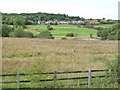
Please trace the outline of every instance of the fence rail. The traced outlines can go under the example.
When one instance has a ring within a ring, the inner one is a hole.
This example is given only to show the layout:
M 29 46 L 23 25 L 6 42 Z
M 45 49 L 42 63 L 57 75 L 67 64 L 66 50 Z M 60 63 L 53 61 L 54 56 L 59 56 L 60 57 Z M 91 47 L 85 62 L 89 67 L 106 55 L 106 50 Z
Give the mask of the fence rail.
M 81 85 L 86 85 L 90 86 L 92 83 L 92 78 L 99 78 L 97 77 L 102 78 L 107 77 L 104 75 L 95 76 L 91 75 L 95 72 L 97 73 L 102 72 L 108 72 L 111 70 L 94 70 L 88 69 L 90 70 L 82 71 L 75 71 L 61 72 L 56 72 L 58 71 L 52 72 L 38 73 L 29 74 L 25 73 L 27 74 L 23 73 L 11 74 L 1 74 L 0 77 L 13 77 L 11 76 L 15 77 L 16 75 L 17 79 L 16 81 L 6 81 L 0 82 L 0 84 L 15 84 L 15 82 L 18 86 L 16 87 L 20 88 L 20 83 L 29 83 L 32 81 L 30 80 L 20 80 L 20 77 L 31 75 L 46 75 L 46 74 L 50 75 L 54 75 L 54 77 L 49 79 L 43 79 L 36 81 L 39 82 L 43 82 L 54 81 L 55 82 L 61 80 L 61 81 L 64 80 L 76 80 L 87 79 L 88 81 L 89 82 L 78 84 Z M 57 75 L 62 74 L 77 74 L 78 73 L 88 73 L 88 75 L 86 76 L 79 77 L 81 76 L 77 77 L 71 77 L 67 78 L 69 77 L 61 78 L 57 78 Z M 74 85 L 79 85 L 77 84 L 71 84 Z
M 49 72 L 41 73 L 33 73 L 33 75 L 46 74 L 55 74 L 55 73 L 56 72 L 57 75 L 58 74 L 65 74 L 78 73 L 87 73 L 89 71 L 87 70 L 85 71 L 74 71 L 62 72 L 57 72 L 57 71 L 53 72 Z M 0 76 L 4 76 L 2 77 L 7 76 L 16 76 L 16 74 L 0 74 Z M 91 70 L 91 72 L 101 72 L 108 71 L 110 70 Z M 20 76 L 31 75 L 29 74 L 25 73 L 27 74 L 23 73 L 19 73 Z

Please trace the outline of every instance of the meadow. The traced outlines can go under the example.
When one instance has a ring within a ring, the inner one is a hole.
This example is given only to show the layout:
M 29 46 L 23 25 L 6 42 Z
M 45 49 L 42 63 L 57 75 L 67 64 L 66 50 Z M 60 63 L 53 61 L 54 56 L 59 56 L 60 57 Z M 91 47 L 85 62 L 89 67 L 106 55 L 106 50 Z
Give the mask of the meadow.
M 49 71 L 62 71 L 81 70 L 88 70 L 89 68 L 94 69 L 106 69 L 107 67 L 106 63 L 107 64 L 109 63 L 117 57 L 117 41 L 111 41 L 91 40 L 66 40 L 56 39 L 52 40 L 44 39 L 35 38 L 37 39 L 19 38 L 3 38 L 3 49 L 2 53 L 3 61 L 3 73 L 7 73 L 26 72 L 31 72 L 32 69 L 34 73 L 35 72 L 38 70 L 42 70 L 42 72 Z
M 23 73 L 28 73 L 41 72 L 60 71 L 73 71 L 82 70 L 95 69 L 99 70 L 104 69 L 109 69 L 112 62 L 117 59 L 118 53 L 118 41 L 112 41 L 108 40 L 104 41 L 97 39 L 93 40 L 95 39 L 90 40 L 89 34 L 93 34 L 95 38 L 96 36 L 97 31 L 93 29 L 83 28 L 77 28 L 77 26 L 71 25 L 53 25 L 52 27 L 56 30 L 51 31 L 55 39 L 50 39 L 30 38 L 2 38 L 2 72 L 3 74 L 8 73 L 18 73 L 16 72 Z M 35 34 L 39 34 L 41 30 L 46 30 L 48 26 L 44 25 L 34 25 L 30 26 L 26 26 L 29 27 L 25 30 L 29 30 Z M 70 32 L 77 33 L 79 38 L 75 39 L 74 38 L 68 39 L 64 39 L 66 40 L 60 39 Z M 48 86 L 52 84 L 53 83 L 47 83 L 49 84 L 44 84 L 42 85 Z M 4 78 L 3 80 L 13 80 L 16 78 L 6 79 Z M 4 87 L 16 87 L 14 86 L 15 85 L 11 86 L 7 86 Z M 89 39 L 82 39 L 84 38 L 88 37 L 87 38 Z M 67 82 L 63 82 L 61 83 L 65 83 Z M 36 77 L 39 78 L 39 77 L 40 76 Z M 72 84 L 74 81 L 72 82 L 71 80 Z
M 99 27 L 108 28 L 113 26 L 113 24 L 99 24 L 101 25 L 96 25 L 96 27 Z
M 79 28 L 75 25 L 51 25 L 51 28 L 52 26 L 54 30 L 51 31 L 51 32 L 53 36 L 53 37 L 58 38 L 66 37 L 67 32 L 68 33 L 72 33 L 77 34 L 78 37 L 86 37 L 84 36 L 89 37 L 90 34 L 92 34 L 96 37 L 97 30 L 93 29 L 85 28 Z M 34 35 L 38 35 L 40 32 L 41 31 L 47 30 L 47 25 L 28 25 L 26 31 L 29 31 L 34 33 Z

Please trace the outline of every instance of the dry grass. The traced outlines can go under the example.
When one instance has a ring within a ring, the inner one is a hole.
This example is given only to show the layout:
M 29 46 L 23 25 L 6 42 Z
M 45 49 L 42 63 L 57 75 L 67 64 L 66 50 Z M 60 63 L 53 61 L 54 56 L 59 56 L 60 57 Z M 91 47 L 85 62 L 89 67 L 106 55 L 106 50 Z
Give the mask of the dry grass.
M 13 38 L 3 38 L 3 50 L 2 54 L 3 60 L 3 73 L 14 73 L 19 71 L 20 72 L 29 72 L 44 71 L 42 72 L 49 71 L 56 71 L 54 70 L 61 71 L 81 70 L 88 70 L 89 68 L 94 69 L 103 69 L 107 68 L 106 63 L 110 62 L 116 58 L 117 54 L 118 47 L 117 46 L 118 41 L 111 41 L 91 40 L 56 40 L 58 39 L 53 40 L 39 39 Z

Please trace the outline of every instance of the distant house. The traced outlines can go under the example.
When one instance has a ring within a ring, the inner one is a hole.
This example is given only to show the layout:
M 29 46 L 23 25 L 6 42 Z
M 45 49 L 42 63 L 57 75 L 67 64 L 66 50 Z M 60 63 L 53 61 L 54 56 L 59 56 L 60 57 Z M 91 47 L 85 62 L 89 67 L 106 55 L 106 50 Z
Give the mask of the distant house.
M 39 21 L 36 23 L 43 25 L 45 24 L 45 21 Z
M 72 24 L 72 21 L 67 21 L 67 24 Z
M 65 21 L 61 21 L 58 23 L 63 24 L 69 24 Z
M 59 24 L 84 24 L 84 21 L 60 21 Z
M 84 24 L 84 21 L 78 21 L 78 24 Z
M 48 21 L 46 21 L 45 24 L 52 24 L 54 22 L 50 20 Z
M 53 24 L 59 24 L 59 21 L 55 20 L 54 22 L 53 20 Z
M 38 21 L 37 23 L 41 25 L 46 24 L 84 24 L 84 21 L 61 21 L 53 20 L 55 21 L 50 20 L 48 21 L 44 22 L 46 21 Z
M 78 24 L 78 22 L 76 21 L 72 21 L 72 24 Z
M 59 24 L 59 23 L 56 19 L 55 21 L 49 20 L 50 21 L 46 21 L 45 24 Z

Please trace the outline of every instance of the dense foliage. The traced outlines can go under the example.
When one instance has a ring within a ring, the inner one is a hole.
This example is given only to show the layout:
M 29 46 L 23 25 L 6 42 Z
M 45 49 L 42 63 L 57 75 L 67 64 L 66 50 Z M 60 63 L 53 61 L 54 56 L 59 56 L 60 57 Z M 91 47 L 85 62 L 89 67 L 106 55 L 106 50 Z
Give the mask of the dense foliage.
M 40 13 L 20 13 L 22 14 L 12 13 L 11 14 L 3 13 L 2 21 L 3 19 L 3 24 L 6 24 L 13 25 L 13 21 L 14 23 L 13 19 L 14 21 L 15 17 L 25 16 L 23 17 L 26 19 L 26 23 L 25 21 L 26 25 L 37 24 L 37 22 L 40 20 L 41 21 L 56 20 L 60 21 L 63 20 L 81 20 L 79 19 L 84 20 L 84 19 L 82 16 L 81 18 L 78 16 L 69 16 L 65 14 L 54 14 L 44 13 L 38 12 Z
M 13 28 L 7 25 L 2 25 L 2 37 L 9 37 L 9 33 L 13 31 Z
M 50 24 L 48 24 L 47 27 L 48 30 L 53 30 L 53 27 L 50 26 Z
M 52 32 L 50 32 L 46 30 L 47 31 L 41 31 L 38 37 L 43 38 L 50 39 L 54 39 L 54 38 L 51 33 Z
M 120 40 L 120 23 L 117 24 L 116 24 L 111 28 L 106 28 L 98 30 L 97 36 L 100 37 L 101 37 L 102 40 L 107 40 L 105 39 L 114 40 Z
M 67 33 L 66 36 L 69 37 L 74 37 L 74 33 Z
M 24 31 L 24 29 L 22 28 L 18 28 L 16 29 L 8 35 L 12 37 L 17 37 L 22 38 L 23 37 L 27 37 L 31 38 L 34 37 L 32 33 L 30 32 Z

